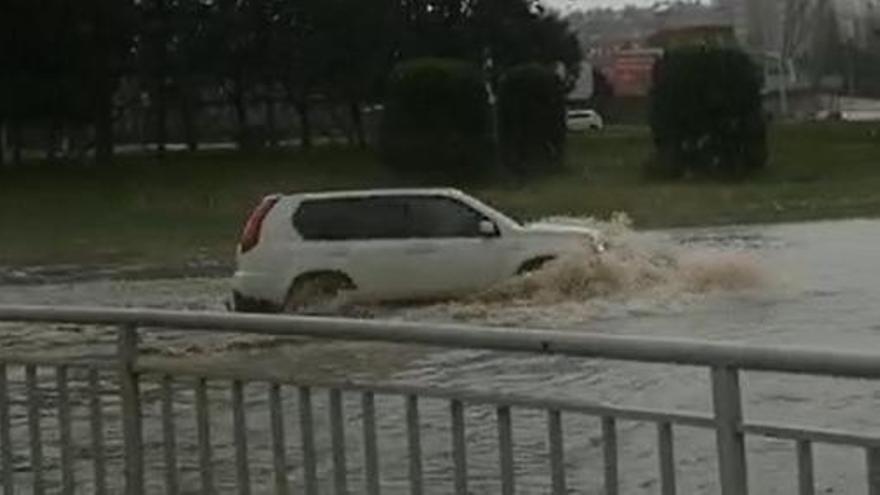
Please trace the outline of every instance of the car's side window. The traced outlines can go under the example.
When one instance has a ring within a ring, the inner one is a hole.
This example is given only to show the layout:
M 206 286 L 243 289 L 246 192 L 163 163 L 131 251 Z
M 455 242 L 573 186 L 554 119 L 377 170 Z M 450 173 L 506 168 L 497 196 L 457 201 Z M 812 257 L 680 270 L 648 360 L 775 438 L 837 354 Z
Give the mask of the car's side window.
M 330 241 L 404 238 L 408 236 L 405 204 L 392 198 L 374 197 L 353 198 L 304 201 L 297 210 L 293 219 L 294 225 L 302 237 L 307 240 L 319 240 Z
M 480 222 L 486 219 L 483 215 L 470 207 L 450 198 L 438 197 L 412 197 L 407 199 L 413 237 L 428 238 L 447 238 L 480 237 Z
M 401 239 L 409 236 L 406 214 L 406 208 L 402 201 L 389 197 L 375 197 L 358 200 L 353 206 L 354 210 L 352 214 L 358 219 L 354 238 L 365 240 L 372 239 Z

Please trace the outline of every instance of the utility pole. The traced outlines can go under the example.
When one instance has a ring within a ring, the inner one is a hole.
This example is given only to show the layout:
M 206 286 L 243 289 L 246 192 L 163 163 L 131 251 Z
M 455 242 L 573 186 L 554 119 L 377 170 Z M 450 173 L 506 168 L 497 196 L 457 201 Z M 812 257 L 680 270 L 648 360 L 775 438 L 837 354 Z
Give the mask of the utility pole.
M 784 54 L 781 51 L 777 59 L 778 65 L 779 90 L 780 102 L 780 117 L 783 119 L 787 118 L 789 112 L 788 101 L 788 68 Z
M 485 76 L 485 82 L 490 112 L 490 129 L 493 152 L 493 165 L 496 171 L 502 170 L 500 130 L 498 112 L 498 99 L 493 87 L 494 62 L 492 56 L 490 48 L 486 47 L 483 54 L 484 62 L 483 67 Z
M 777 16 L 779 20 L 780 38 L 779 55 L 777 59 L 777 73 L 779 90 L 780 106 L 780 116 L 783 120 L 787 118 L 788 114 L 788 73 L 787 58 L 791 35 L 790 22 L 795 20 L 790 18 L 793 13 L 790 8 L 792 0 L 777 0 L 777 2 L 783 2 L 781 10 Z
M 8 138 L 7 131 L 6 122 L 0 119 L 0 167 L 4 166 L 6 162 L 6 151 L 8 148 Z

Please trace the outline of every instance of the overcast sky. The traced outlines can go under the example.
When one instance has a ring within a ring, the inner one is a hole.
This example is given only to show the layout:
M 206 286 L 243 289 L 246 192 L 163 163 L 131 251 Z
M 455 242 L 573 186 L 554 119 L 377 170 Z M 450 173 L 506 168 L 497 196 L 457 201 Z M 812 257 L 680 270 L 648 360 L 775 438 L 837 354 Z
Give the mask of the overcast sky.
M 647 6 L 656 2 L 656 0 L 543 0 L 543 3 L 551 7 L 562 10 L 567 12 L 573 10 L 585 10 L 598 7 L 623 7 L 628 4 Z

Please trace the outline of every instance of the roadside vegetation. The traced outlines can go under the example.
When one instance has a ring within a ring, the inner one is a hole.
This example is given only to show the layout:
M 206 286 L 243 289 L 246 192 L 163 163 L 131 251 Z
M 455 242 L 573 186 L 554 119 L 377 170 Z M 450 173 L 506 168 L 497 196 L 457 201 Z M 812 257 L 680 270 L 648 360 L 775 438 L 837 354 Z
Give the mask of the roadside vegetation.
M 0 59 L 7 74 L 0 81 L 0 155 L 0 266 L 77 263 L 178 266 L 203 260 L 230 261 L 243 221 L 253 206 L 267 193 L 333 189 L 455 184 L 523 219 L 562 215 L 606 217 L 618 211 L 627 213 L 639 227 L 648 228 L 880 215 L 880 176 L 874 169 L 880 158 L 876 126 L 816 123 L 767 128 L 762 112 L 759 75 L 751 60 L 736 48 L 710 46 L 669 51 L 656 67 L 649 127 L 610 127 L 600 132 L 575 135 L 565 132 L 565 99 L 579 78 L 584 53 L 568 22 L 536 0 L 427 2 L 342 0 L 202 2 L 187 0 L 119 0 L 77 4 L 20 2 L 0 23 L 10 42 L 0 45 Z M 595 92 L 588 103 L 601 111 L 615 99 L 613 88 L 596 72 Z M 206 144 L 233 145 L 235 150 L 209 151 Z M 155 151 L 115 154 L 142 145 Z
M 230 261 L 242 223 L 251 207 L 266 193 L 323 189 L 398 186 L 408 185 L 381 165 L 377 152 L 347 147 L 319 146 L 309 152 L 283 150 L 170 153 L 162 161 L 150 156 L 123 156 L 113 167 L 84 169 L 32 164 L 0 173 L 0 265 L 79 263 L 142 263 L 174 266 L 201 259 Z M 627 213 L 639 228 L 652 228 L 880 216 L 880 127 L 876 124 L 805 124 L 771 127 L 768 166 L 749 182 L 721 183 L 695 179 L 669 183 L 649 180 L 644 177 L 644 161 L 653 148 L 649 129 L 612 127 L 598 133 L 569 136 L 565 168 L 560 174 L 524 181 L 513 178 L 467 189 L 504 210 L 529 220 L 549 215 L 607 216 L 619 210 Z

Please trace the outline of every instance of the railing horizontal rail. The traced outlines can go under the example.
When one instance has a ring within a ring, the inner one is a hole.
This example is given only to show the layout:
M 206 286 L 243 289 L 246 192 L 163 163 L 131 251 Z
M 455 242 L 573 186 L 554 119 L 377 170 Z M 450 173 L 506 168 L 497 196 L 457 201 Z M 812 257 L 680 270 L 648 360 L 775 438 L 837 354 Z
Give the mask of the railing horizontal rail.
M 115 361 L 109 359 L 103 361 L 92 359 L 77 359 L 29 356 L 17 356 L 0 354 L 0 364 L 25 367 L 28 366 L 51 367 L 56 368 L 61 367 L 78 368 L 82 369 L 86 368 L 107 371 L 115 369 Z M 115 359 L 115 355 L 111 359 Z
M 242 332 L 280 336 L 306 336 L 315 338 L 405 343 L 458 348 L 474 348 L 503 351 L 518 351 L 623 360 L 732 368 L 750 370 L 870 378 L 880 378 L 880 355 L 856 352 L 832 351 L 799 347 L 772 347 L 727 343 L 707 342 L 683 339 L 613 336 L 545 330 L 477 327 L 472 326 L 306 317 L 286 317 L 208 312 L 190 312 L 159 310 L 49 307 L 41 306 L 4 306 L 0 307 L 0 321 L 119 325 L 181 330 L 206 330 L 238 333 Z
M 874 434 L 858 434 L 840 430 L 776 424 L 777 423 L 749 421 L 741 426 L 742 432 L 754 435 L 783 439 L 811 441 L 811 442 L 873 448 L 880 447 L 880 435 Z

